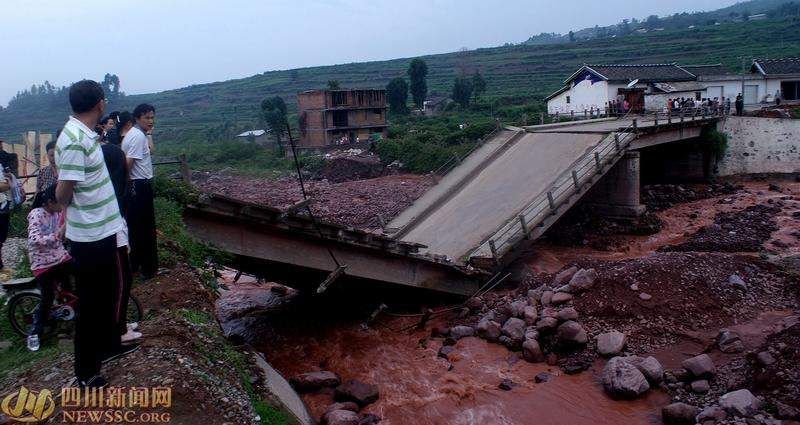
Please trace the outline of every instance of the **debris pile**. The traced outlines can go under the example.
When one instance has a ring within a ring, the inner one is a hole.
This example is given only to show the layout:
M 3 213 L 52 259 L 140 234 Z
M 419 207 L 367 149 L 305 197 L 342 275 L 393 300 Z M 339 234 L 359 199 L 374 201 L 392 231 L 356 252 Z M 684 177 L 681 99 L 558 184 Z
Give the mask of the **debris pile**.
M 757 252 L 762 250 L 764 244 L 778 228 L 775 217 L 781 210 L 780 206 L 774 205 L 759 204 L 737 211 L 717 213 L 713 224 L 704 227 L 691 236 L 687 242 L 678 245 L 663 247 L 662 251 L 730 252 Z
M 349 149 L 329 153 L 324 155 L 322 166 L 316 178 L 328 180 L 330 182 L 337 183 L 354 180 L 370 179 L 383 176 L 386 171 L 386 167 L 381 163 L 380 159 L 377 155 L 358 149 Z
M 379 399 L 379 391 L 377 386 L 352 379 L 343 382 L 337 373 L 321 370 L 296 375 L 290 379 L 290 383 L 299 393 L 324 392 L 322 391 L 333 392 L 333 403 L 328 406 L 320 419 L 320 423 L 331 425 L 372 425 L 381 422 L 381 417 L 371 413 L 357 413 L 364 407 L 375 402 Z
M 708 185 L 704 184 L 665 184 L 647 185 L 642 188 L 641 193 L 641 200 L 647 207 L 648 211 L 655 212 L 667 209 L 677 204 L 731 194 L 743 189 L 743 186 L 726 182 L 719 184 L 712 184 Z
M 380 177 L 372 179 L 335 183 L 325 180 L 306 182 L 306 188 L 311 201 L 310 208 L 318 219 L 332 223 L 367 230 L 377 230 L 381 228 L 381 220 L 385 223 L 407 208 L 429 188 L 435 183 L 430 177 L 404 174 Z M 193 182 L 201 191 L 218 194 L 244 201 L 281 209 L 285 209 L 303 200 L 299 182 L 294 178 L 287 177 L 276 180 L 261 178 L 238 176 L 221 173 L 213 173 L 196 172 L 193 176 Z M 300 210 L 297 214 L 302 214 L 304 210 Z

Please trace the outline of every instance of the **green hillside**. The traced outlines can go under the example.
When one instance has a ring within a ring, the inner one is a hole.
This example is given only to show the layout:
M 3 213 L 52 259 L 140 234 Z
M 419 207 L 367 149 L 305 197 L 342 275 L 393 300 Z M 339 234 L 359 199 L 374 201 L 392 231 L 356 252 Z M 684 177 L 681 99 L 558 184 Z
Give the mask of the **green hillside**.
M 767 20 L 702 26 L 691 29 L 668 30 L 563 44 L 543 45 L 517 45 L 425 56 L 429 69 L 429 92 L 444 94 L 449 93 L 453 78 L 459 73 L 479 69 L 488 81 L 487 96 L 507 104 L 522 103 L 541 98 L 558 88 L 565 77 L 583 63 L 637 63 L 675 62 L 690 64 L 721 62 L 735 71 L 741 68 L 741 57 L 800 57 L 800 20 L 794 17 Z M 300 91 L 325 87 L 327 80 L 340 80 L 342 87 L 383 87 L 391 78 L 404 75 L 410 58 L 394 60 L 347 64 L 268 72 L 243 79 L 199 85 L 157 93 L 127 96 L 111 105 L 112 109 L 130 109 L 140 102 L 149 102 L 157 106 L 157 137 L 160 142 L 179 142 L 204 136 L 208 139 L 218 138 L 224 129 L 227 135 L 236 130 L 257 126 L 257 107 L 265 96 L 283 95 L 292 109 L 295 105 L 295 94 Z M 0 137 L 18 141 L 21 131 L 34 130 L 52 131 L 62 124 L 68 113 L 67 104 L 61 103 L 44 107 L 10 107 L 0 112 Z

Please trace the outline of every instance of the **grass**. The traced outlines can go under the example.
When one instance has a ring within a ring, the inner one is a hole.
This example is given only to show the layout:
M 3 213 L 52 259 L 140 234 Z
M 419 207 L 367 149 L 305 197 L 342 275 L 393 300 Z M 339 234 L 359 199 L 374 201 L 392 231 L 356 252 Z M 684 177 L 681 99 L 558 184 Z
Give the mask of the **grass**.
M 191 236 L 186 229 L 182 216 L 184 206 L 196 199 L 197 195 L 193 188 L 184 183 L 175 181 L 159 175 L 155 180 L 155 196 L 154 203 L 156 214 L 156 227 L 159 233 L 157 242 L 160 262 L 165 265 L 172 265 L 183 262 L 195 267 L 203 267 L 208 260 L 220 263 L 226 263 L 230 256 L 206 244 L 198 241 Z
M 195 342 L 196 350 L 203 355 L 212 364 L 216 364 L 220 361 L 235 370 L 240 379 L 241 385 L 249 397 L 252 407 L 259 416 L 261 425 L 284 425 L 290 423 L 287 414 L 282 410 L 260 396 L 258 392 L 252 385 L 249 367 L 243 354 L 228 342 L 222 335 L 210 316 L 202 311 L 181 309 L 178 314 L 190 323 L 200 326 L 203 335 L 214 340 L 222 346 L 222 350 L 208 350 L 207 345 Z

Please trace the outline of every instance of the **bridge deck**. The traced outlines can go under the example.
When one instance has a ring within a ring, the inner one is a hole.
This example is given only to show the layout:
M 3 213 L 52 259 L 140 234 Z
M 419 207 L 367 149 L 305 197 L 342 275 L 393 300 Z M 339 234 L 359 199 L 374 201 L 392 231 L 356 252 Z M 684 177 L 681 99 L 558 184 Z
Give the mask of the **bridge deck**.
M 473 249 L 550 185 L 561 172 L 569 167 L 602 139 L 604 135 L 596 134 L 525 133 L 522 137 L 512 140 L 502 153 L 480 169 L 461 190 L 449 195 L 439 206 L 405 231 L 402 240 L 416 242 L 427 246 L 427 252 L 459 259 Z M 505 133 L 497 136 L 507 138 Z

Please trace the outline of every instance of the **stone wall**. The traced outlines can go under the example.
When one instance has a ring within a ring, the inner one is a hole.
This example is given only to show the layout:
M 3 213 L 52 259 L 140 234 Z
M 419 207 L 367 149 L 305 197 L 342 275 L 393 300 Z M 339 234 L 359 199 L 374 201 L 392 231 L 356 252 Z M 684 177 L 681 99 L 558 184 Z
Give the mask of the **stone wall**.
M 721 131 L 728 134 L 728 148 L 723 158 L 717 165 L 719 175 L 724 176 L 740 174 L 773 173 L 795 173 L 800 172 L 800 120 L 794 119 L 761 118 L 753 117 L 738 117 L 732 116 L 720 123 Z

